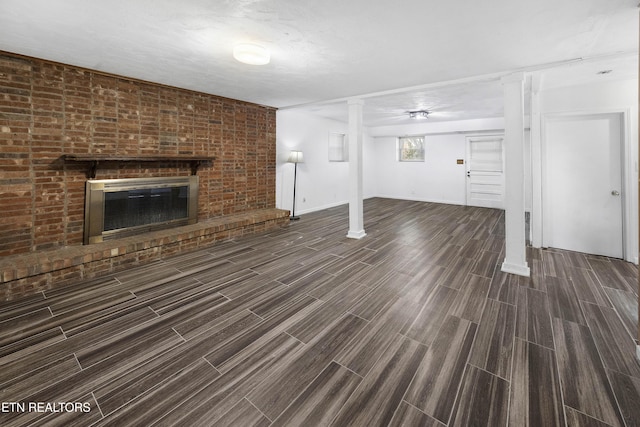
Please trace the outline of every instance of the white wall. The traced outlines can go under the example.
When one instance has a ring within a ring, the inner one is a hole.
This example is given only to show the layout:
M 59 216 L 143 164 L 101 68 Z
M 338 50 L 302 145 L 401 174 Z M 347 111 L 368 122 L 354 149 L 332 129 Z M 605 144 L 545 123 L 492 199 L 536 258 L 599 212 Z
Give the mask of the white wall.
M 276 172 L 276 207 L 291 210 L 293 202 L 293 193 L 294 165 L 286 162 L 290 150 L 302 150 L 306 162 L 298 164 L 296 195 L 296 215 L 310 212 L 348 203 L 348 162 L 328 162 L 328 142 L 330 132 L 347 134 L 347 123 L 327 119 L 293 110 L 278 110 L 276 118 L 277 161 Z M 363 144 L 363 174 L 364 198 L 376 196 L 375 184 L 373 177 L 374 170 L 372 166 L 371 137 L 365 132 Z
M 376 185 L 378 196 L 383 197 L 424 201 L 462 205 L 466 204 L 466 164 L 457 164 L 457 159 L 463 159 L 466 163 L 466 140 L 468 136 L 488 134 L 503 134 L 504 122 L 503 118 L 491 118 L 460 121 L 438 122 L 426 121 L 414 124 L 371 128 L 370 133 L 375 136 L 374 145 L 376 176 Z M 398 162 L 396 154 L 396 145 L 397 137 L 406 135 L 425 135 L 425 162 Z
M 449 122 L 427 122 L 420 124 L 381 127 L 365 129 L 363 151 L 364 197 L 382 197 L 465 205 L 466 201 L 466 165 L 457 164 L 457 159 L 466 159 L 466 136 L 501 133 L 505 122 L 500 118 Z M 296 215 L 348 203 L 348 162 L 328 162 L 328 141 L 330 133 L 347 133 L 347 123 L 327 119 L 295 110 L 278 110 L 277 115 L 276 207 L 290 210 L 292 206 L 294 165 L 286 162 L 289 151 L 293 149 L 304 151 L 305 163 L 298 164 L 296 195 Z M 396 157 L 396 137 L 410 134 L 425 134 L 426 162 L 397 162 Z
M 466 139 L 464 135 L 452 134 L 448 135 L 434 135 L 425 137 L 425 162 L 397 162 L 396 147 L 397 137 L 381 137 L 375 138 L 375 156 L 374 161 L 377 173 L 376 180 L 378 196 L 382 197 L 453 204 L 465 204 L 466 194 L 465 180 L 466 176 L 465 164 L 457 164 L 456 159 L 465 159 Z

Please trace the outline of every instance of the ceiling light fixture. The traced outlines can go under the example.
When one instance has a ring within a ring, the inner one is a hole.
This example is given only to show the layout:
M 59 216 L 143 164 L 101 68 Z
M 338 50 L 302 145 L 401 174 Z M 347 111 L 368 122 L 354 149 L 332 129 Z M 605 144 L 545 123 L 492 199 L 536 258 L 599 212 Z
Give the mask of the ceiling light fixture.
M 252 65 L 264 65 L 270 63 L 270 54 L 269 50 L 262 46 L 250 43 L 237 44 L 233 49 L 233 57 L 240 62 Z
M 411 119 L 415 119 L 428 118 L 430 112 L 426 110 L 418 110 L 416 111 L 410 111 L 408 112 L 409 116 Z

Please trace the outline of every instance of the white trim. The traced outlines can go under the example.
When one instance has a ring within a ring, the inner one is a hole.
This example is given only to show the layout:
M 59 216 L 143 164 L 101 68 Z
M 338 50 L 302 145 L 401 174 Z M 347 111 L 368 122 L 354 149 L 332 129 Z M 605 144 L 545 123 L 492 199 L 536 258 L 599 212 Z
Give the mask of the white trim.
M 634 191 L 633 180 L 634 160 L 637 156 L 631 156 L 631 112 L 628 108 L 621 111 L 621 149 L 621 165 L 622 169 L 621 173 L 622 191 L 623 231 L 623 259 L 630 262 L 634 262 L 637 257 L 637 252 L 633 250 L 633 243 L 635 240 L 632 236 L 637 237 L 638 233 L 635 227 L 637 220 L 631 221 L 634 217 L 632 208 L 634 204 L 634 196 L 638 194 L 637 189 Z
M 510 263 L 503 262 L 501 268 L 502 272 L 514 274 L 527 277 L 530 277 L 530 269 L 527 262 L 524 263 L 524 265 L 518 265 Z
M 423 198 L 412 196 L 404 195 L 400 196 L 396 195 L 378 194 L 367 198 L 382 198 L 398 200 L 403 200 L 421 202 L 433 203 L 454 205 L 465 206 L 465 203 L 458 200 L 434 199 Z
M 296 209 L 296 215 L 299 215 L 306 214 L 327 209 L 333 208 L 339 206 L 346 205 L 350 202 L 347 200 L 337 202 L 323 205 L 307 209 Z
M 424 135 L 417 135 L 411 136 L 405 135 L 396 137 L 396 161 L 402 163 L 411 163 L 420 162 L 424 163 L 426 160 L 426 144 Z M 421 158 L 415 159 L 403 159 L 402 155 L 404 144 L 404 140 L 408 139 L 421 139 L 422 148 L 421 151 Z
M 543 239 L 542 236 L 542 227 L 543 221 L 542 214 L 543 210 L 542 185 L 542 142 L 543 128 L 541 114 L 541 98 L 540 94 L 543 81 L 543 75 L 539 73 L 534 73 L 531 77 L 530 110 L 530 162 L 531 184 L 530 231 L 531 245 L 535 248 L 541 248 Z
M 621 127 L 623 134 L 622 146 L 623 157 L 622 161 L 623 173 L 622 177 L 623 195 L 624 260 L 638 264 L 638 198 L 638 180 L 637 161 L 638 157 L 637 146 L 638 136 L 636 132 L 634 141 L 633 141 L 632 111 L 629 107 L 622 111 L 622 121 Z
M 504 128 L 494 128 L 496 129 L 478 130 L 458 130 L 444 131 L 422 132 L 416 132 L 403 134 L 403 136 L 423 136 L 426 138 L 431 136 L 452 135 L 464 135 L 481 137 L 479 136 L 504 135 Z M 387 134 L 375 134 L 375 127 L 372 133 L 372 138 L 396 138 L 398 132 L 390 132 Z M 395 125 L 390 125 L 388 126 L 380 126 L 376 128 L 391 128 Z M 398 127 L 401 125 L 396 125 L 394 126 Z M 529 130 L 527 127 L 525 130 Z
M 361 239 L 366 236 L 366 234 L 364 230 L 357 231 L 349 230 L 349 231 L 346 237 L 348 238 L 357 239 Z

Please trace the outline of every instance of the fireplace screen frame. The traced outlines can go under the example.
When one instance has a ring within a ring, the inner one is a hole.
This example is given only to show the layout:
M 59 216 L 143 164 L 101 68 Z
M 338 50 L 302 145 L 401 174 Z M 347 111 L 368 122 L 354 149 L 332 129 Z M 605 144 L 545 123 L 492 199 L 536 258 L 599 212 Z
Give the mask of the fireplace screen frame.
M 86 181 L 85 204 L 84 239 L 84 244 L 98 243 L 107 240 L 140 234 L 146 232 L 197 223 L 198 195 L 199 182 L 197 174 L 192 176 L 168 177 L 130 178 L 116 179 L 92 180 Z M 166 221 L 105 231 L 104 227 L 105 205 L 105 193 L 137 190 L 171 188 L 188 186 L 187 217 Z

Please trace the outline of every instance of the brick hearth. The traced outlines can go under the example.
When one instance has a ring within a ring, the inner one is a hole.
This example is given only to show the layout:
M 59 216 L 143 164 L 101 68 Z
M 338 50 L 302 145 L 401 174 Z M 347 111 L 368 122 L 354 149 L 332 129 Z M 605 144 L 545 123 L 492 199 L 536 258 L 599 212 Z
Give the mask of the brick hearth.
M 8 300 L 46 290 L 82 279 L 90 278 L 124 269 L 147 262 L 158 260 L 175 254 L 213 245 L 217 242 L 224 241 L 289 225 L 289 211 L 278 209 L 264 209 L 246 213 L 236 214 L 171 229 L 152 232 L 141 235 L 82 246 L 74 246 L 0 258 L 0 300 Z

